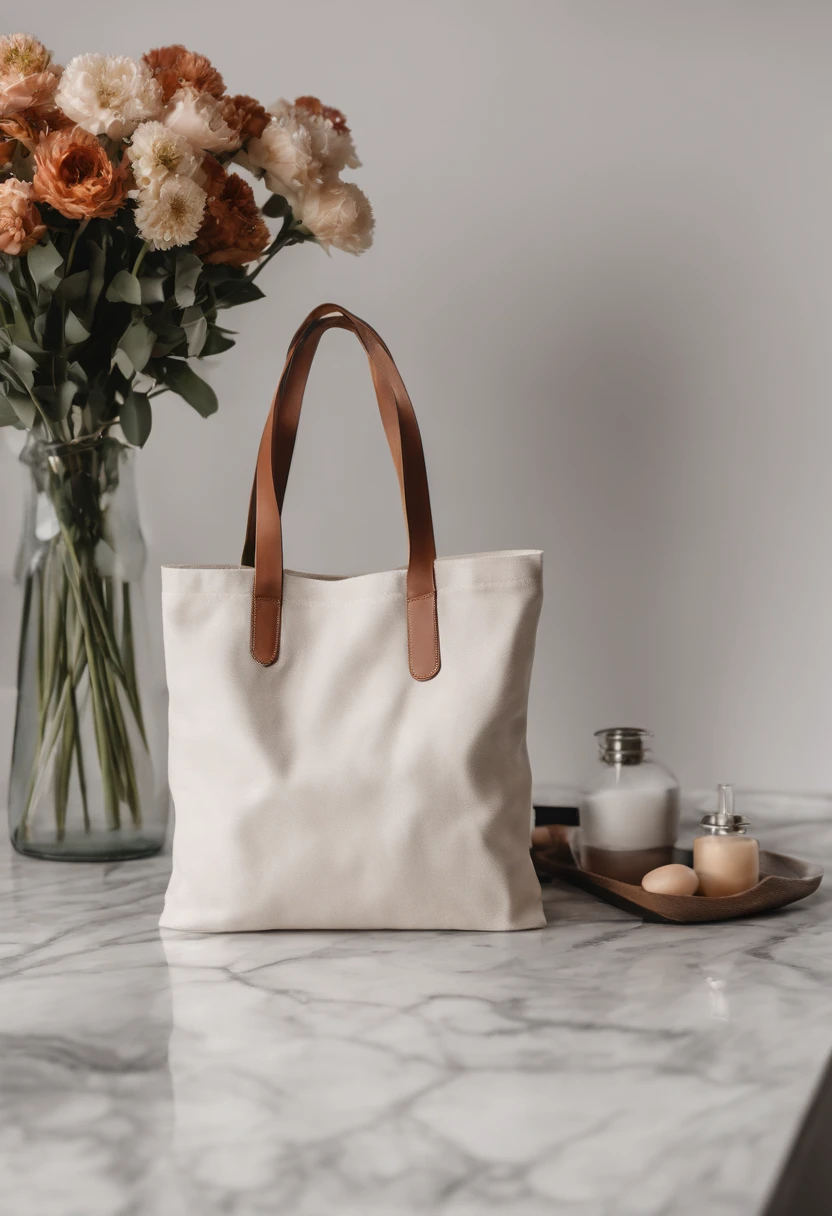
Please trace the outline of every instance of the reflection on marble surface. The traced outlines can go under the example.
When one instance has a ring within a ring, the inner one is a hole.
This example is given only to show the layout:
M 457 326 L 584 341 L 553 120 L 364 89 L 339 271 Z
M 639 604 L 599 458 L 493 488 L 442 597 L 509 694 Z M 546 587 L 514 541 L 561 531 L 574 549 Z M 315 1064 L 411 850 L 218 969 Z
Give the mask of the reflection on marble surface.
M 199 936 L 160 932 L 155 928 L 167 872 L 167 859 L 98 867 L 29 861 L 0 852 L 0 1021 L 3 1101 L 0 1110 L 0 1199 L 3 1211 L 23 1216 L 290 1216 L 505 1213 L 514 1216 L 756 1216 L 832 1044 L 832 901 L 826 888 L 802 904 L 757 920 L 698 926 L 647 926 L 575 889 L 547 889 L 548 929 L 515 935 L 435 933 L 308 933 Z M 740 802 L 755 813 L 765 847 L 823 861 L 832 860 L 832 802 L 759 798 Z

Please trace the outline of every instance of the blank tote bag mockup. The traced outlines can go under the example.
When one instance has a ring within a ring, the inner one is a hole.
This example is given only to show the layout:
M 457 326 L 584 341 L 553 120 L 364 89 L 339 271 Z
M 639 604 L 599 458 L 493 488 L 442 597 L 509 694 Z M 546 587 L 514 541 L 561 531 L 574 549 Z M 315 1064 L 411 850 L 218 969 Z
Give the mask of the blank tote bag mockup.
M 293 340 L 260 445 L 241 566 L 167 567 L 163 570 L 164 637 L 170 700 L 170 782 L 175 809 L 173 869 L 161 922 L 166 928 L 212 932 L 278 929 L 417 929 L 518 930 L 544 925 L 539 885 L 529 855 L 531 780 L 526 745 L 527 700 L 542 593 L 542 554 L 536 550 L 486 553 L 437 560 L 422 445 L 411 402 L 387 348 L 373 329 L 341 307 L 324 304 L 312 312 Z M 333 326 L 353 332 L 367 354 L 384 428 L 400 483 L 409 543 L 407 568 L 351 577 L 312 575 L 283 569 L 281 513 L 306 381 L 320 337 Z

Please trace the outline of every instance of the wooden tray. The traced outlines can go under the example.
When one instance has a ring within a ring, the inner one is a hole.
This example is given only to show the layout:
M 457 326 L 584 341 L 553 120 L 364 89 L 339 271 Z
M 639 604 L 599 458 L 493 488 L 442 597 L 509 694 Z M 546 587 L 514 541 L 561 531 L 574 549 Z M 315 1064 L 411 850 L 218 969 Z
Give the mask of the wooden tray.
M 532 855 L 538 873 L 562 879 L 595 895 L 613 905 L 648 920 L 669 923 L 701 923 L 751 916 L 782 907 L 811 895 L 819 886 L 824 873 L 820 866 L 780 854 L 760 851 L 761 880 L 755 887 L 738 895 L 710 898 L 699 895 L 677 896 L 649 893 L 641 887 L 582 870 L 577 862 L 579 829 L 563 828 L 558 833 L 558 838 L 550 847 L 532 849 Z M 690 866 L 692 860 L 691 851 L 677 850 L 674 860 Z

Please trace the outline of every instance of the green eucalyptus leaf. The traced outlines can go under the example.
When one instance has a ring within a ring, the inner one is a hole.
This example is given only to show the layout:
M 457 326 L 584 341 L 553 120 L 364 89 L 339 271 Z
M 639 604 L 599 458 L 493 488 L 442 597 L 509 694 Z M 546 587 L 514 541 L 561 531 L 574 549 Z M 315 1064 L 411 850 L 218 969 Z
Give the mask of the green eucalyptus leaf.
M 21 298 L 28 299 L 28 294 L 25 288 L 18 288 L 8 270 L 0 266 L 0 295 L 11 304 L 14 319 L 13 324 L 9 327 L 11 334 L 16 341 L 31 339 L 32 334 L 21 304 Z M 21 259 L 15 259 L 18 263 Z
M 194 307 L 183 310 L 182 327 L 187 337 L 187 352 L 190 357 L 198 356 L 203 349 L 207 335 L 208 325 L 201 308 Z
M 17 291 L 9 273 L 4 267 L 0 266 L 0 295 L 10 303 L 17 303 Z
M 261 208 L 262 214 L 270 218 L 281 218 L 291 213 L 291 209 L 287 199 L 280 195 L 273 193 Z
M 5 392 L 0 401 L 8 406 L 14 413 L 23 428 L 31 429 L 36 419 L 36 406 L 30 397 L 26 394 L 10 389 Z
M 175 393 L 180 396 L 204 418 L 212 414 L 218 409 L 218 401 L 213 389 L 182 360 L 167 358 L 161 361 L 162 371 L 159 378 Z
M 19 345 L 15 344 L 11 346 L 7 357 L 9 362 L 22 377 L 25 379 L 30 388 L 34 382 L 33 374 L 37 369 L 38 365 L 34 357 Z
M 30 249 L 27 255 L 27 263 L 30 275 L 37 287 L 43 287 L 50 291 L 54 290 L 61 281 L 56 273 L 57 269 L 63 265 L 63 258 L 48 238 L 45 243 L 37 245 Z
M 210 326 L 208 332 L 205 343 L 202 348 L 201 353 L 201 357 L 205 357 L 213 355 L 217 355 L 229 349 L 235 345 L 233 338 L 229 338 L 218 326 Z
M 141 448 L 145 443 L 150 433 L 152 421 L 152 412 L 150 402 L 146 394 L 135 392 L 131 389 L 128 393 L 120 410 L 120 423 L 125 436 L 129 443 Z
M 165 311 L 145 318 L 145 323 L 162 341 L 174 344 L 185 340 L 185 334 L 183 329 L 171 320 L 171 313 Z
M 5 426 L 11 426 L 17 429 L 25 429 L 25 425 L 17 412 L 8 397 L 0 394 L 0 427 Z
M 158 303 L 164 303 L 165 299 L 164 287 L 167 276 L 161 277 L 153 277 L 145 276 L 140 278 L 141 303 L 145 305 L 150 305 Z
M 57 389 L 50 386 L 39 387 L 36 391 L 38 399 L 44 407 L 45 411 L 50 417 L 62 419 L 68 415 L 76 393 L 76 386 L 68 381 L 62 381 Z
M 85 300 L 89 288 L 90 272 L 88 269 L 73 273 L 61 280 L 55 292 L 56 296 L 62 301 L 69 304 L 77 304 Z
M 89 388 L 88 397 L 88 403 L 93 412 L 96 417 L 102 416 L 108 404 L 108 397 L 104 390 L 104 382 L 106 378 L 103 373 L 99 373 L 94 379 Z
M 111 302 L 122 302 L 134 305 L 141 305 L 141 290 L 139 282 L 128 270 L 122 268 L 113 278 L 106 292 L 106 299 Z
M 241 281 L 234 281 L 216 285 L 217 308 L 227 308 L 254 301 L 264 298 L 265 293 L 254 283 L 247 278 Z
M 203 269 L 203 276 L 207 282 L 214 285 L 232 280 L 241 281 L 247 277 L 246 271 L 241 267 L 228 264 L 206 264 Z
M 23 370 L 18 370 L 10 360 L 0 360 L 0 372 L 14 390 L 26 395 L 28 389 L 34 384 L 34 377 L 31 371 Z
M 74 345 L 82 343 L 90 336 L 88 331 L 74 313 L 70 309 L 67 313 L 64 325 L 64 330 L 66 341 L 68 345 Z
M 111 369 L 116 366 L 126 379 L 131 380 L 135 372 L 134 368 L 128 354 L 122 347 L 118 347 L 114 352 L 111 363 Z
M 77 390 L 76 385 L 67 379 L 60 384 L 57 392 L 59 412 L 61 418 L 66 417 L 69 413 L 75 398 Z
M 84 369 L 80 363 L 76 361 L 69 365 L 67 373 L 68 377 L 79 387 L 85 387 L 88 382 L 88 378 Z
M 43 346 L 46 350 L 54 352 L 62 348 L 64 340 L 64 310 L 57 297 L 53 295 L 45 313 L 41 313 L 36 320 L 36 331 Z
M 196 285 L 203 267 L 202 261 L 196 254 L 189 252 L 177 254 L 175 266 L 175 272 L 174 293 L 176 301 L 181 308 L 189 308 L 194 304 L 196 296 Z
M 19 339 L 14 345 L 29 354 L 37 364 L 41 363 L 47 358 L 47 354 L 38 343 L 27 339 Z M 3 336 L 1 330 L 0 336 Z
M 155 340 L 155 336 L 142 321 L 135 321 L 126 331 L 119 342 L 119 348 L 128 358 L 133 369 L 140 371 L 144 368 L 151 354 Z M 121 371 L 125 370 L 119 364 Z
M 104 286 L 106 258 L 104 251 L 94 240 L 86 241 L 89 258 L 89 278 L 84 315 L 85 319 L 91 320 Z

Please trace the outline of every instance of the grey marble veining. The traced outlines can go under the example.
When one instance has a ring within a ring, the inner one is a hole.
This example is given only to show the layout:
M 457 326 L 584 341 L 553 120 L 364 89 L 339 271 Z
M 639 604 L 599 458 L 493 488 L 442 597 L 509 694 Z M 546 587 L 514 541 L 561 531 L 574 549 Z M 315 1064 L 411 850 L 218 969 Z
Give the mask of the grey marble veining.
M 155 928 L 168 868 L 167 858 L 102 867 L 27 861 L 0 850 L 0 1035 L 2 1039 L 0 1126 L 0 1210 L 20 1216 L 315 1216 L 425 1213 L 528 1216 L 757 1216 L 832 1044 L 832 899 L 825 886 L 811 899 L 768 917 L 714 926 L 647 926 L 573 889 L 547 889 L 548 929 L 519 935 L 304 933 L 201 937 L 160 932 Z M 742 810 L 753 808 L 767 847 L 826 862 L 832 861 L 832 801 L 759 797 L 741 800 Z

